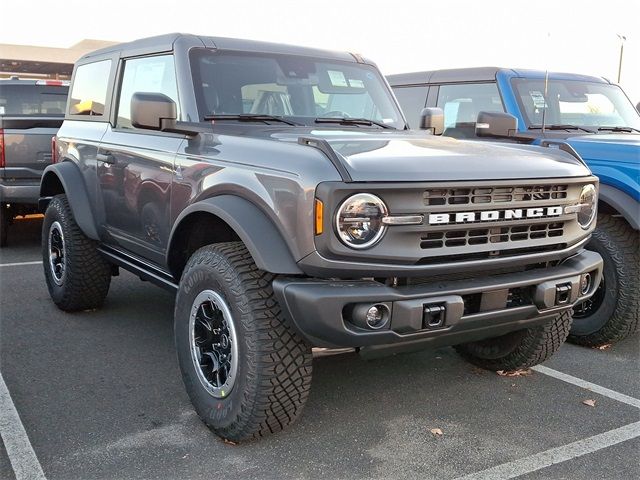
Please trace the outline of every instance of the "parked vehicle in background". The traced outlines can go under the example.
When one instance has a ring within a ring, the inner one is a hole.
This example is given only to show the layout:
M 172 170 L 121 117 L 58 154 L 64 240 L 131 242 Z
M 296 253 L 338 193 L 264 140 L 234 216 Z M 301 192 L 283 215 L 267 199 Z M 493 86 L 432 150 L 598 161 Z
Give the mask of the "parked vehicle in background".
M 0 79 L 0 247 L 4 247 L 7 242 L 8 228 L 15 216 L 38 213 L 38 206 L 40 179 L 44 168 L 52 163 L 52 155 L 51 142 L 63 120 L 68 90 L 68 82 L 53 80 L 26 80 L 13 77 L 9 79 Z
M 487 67 L 411 73 L 389 76 L 389 81 L 411 125 L 415 127 L 423 107 L 439 107 L 444 110 L 445 124 L 444 135 L 465 139 L 479 139 L 529 144 L 562 141 L 579 153 L 600 180 L 598 225 L 588 248 L 601 254 L 605 261 L 604 279 L 593 298 L 576 307 L 570 341 L 589 346 L 600 346 L 621 340 L 638 331 L 640 305 L 640 116 L 620 87 L 604 79 L 582 75 Z M 503 111 L 514 117 L 505 119 Z M 501 122 L 503 128 L 495 128 Z
M 601 256 L 583 249 L 594 227 L 598 179 L 574 156 L 550 148 L 470 145 L 408 129 L 390 89 L 374 64 L 358 55 L 243 40 L 173 34 L 115 46 L 86 55 L 75 65 L 68 109 L 55 146 L 60 162 L 45 169 L 41 187 L 41 206 L 46 209 L 42 240 L 44 271 L 50 295 L 59 308 L 70 311 L 100 307 L 107 295 L 112 275 L 120 266 L 175 293 L 175 342 L 184 383 L 199 416 L 218 435 L 237 442 L 284 429 L 298 417 L 310 392 L 313 347 L 355 347 L 368 356 L 422 348 L 429 345 L 455 345 L 463 357 L 476 365 L 495 370 L 525 368 L 543 361 L 559 348 L 570 331 L 572 305 L 593 295 L 601 276 Z M 442 118 L 432 118 L 433 130 L 441 130 Z

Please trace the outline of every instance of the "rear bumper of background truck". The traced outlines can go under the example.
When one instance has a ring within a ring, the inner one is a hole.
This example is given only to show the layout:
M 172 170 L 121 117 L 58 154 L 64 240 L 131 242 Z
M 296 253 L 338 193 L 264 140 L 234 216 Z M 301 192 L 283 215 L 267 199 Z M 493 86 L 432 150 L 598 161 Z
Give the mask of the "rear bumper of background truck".
M 40 179 L 13 181 L 0 178 L 0 202 L 5 203 L 12 203 L 37 205 L 40 194 Z
M 277 278 L 272 286 L 284 312 L 303 337 L 316 347 L 357 347 L 404 350 L 427 345 L 450 345 L 492 337 L 545 322 L 591 296 L 599 284 L 602 274 L 602 258 L 596 253 L 583 250 L 553 267 L 536 269 L 507 274 L 394 288 L 374 281 L 362 280 L 357 281 L 289 278 Z M 368 307 L 375 305 L 388 314 L 388 322 L 382 327 L 375 330 L 368 327 L 362 318 Z M 586 273 L 590 281 L 585 291 L 581 292 Z

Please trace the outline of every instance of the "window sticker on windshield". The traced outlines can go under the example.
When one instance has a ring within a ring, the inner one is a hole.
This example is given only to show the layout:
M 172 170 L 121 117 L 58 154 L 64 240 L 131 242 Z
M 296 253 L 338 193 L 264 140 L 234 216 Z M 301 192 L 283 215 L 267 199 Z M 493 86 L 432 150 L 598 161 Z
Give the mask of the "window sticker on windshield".
M 547 106 L 544 96 L 541 92 L 537 91 L 530 91 L 529 93 L 532 99 L 535 108 L 546 108 Z
M 348 81 L 350 86 L 354 88 L 364 88 L 364 83 L 362 80 L 356 79 L 349 79 Z
M 4 106 L 0 106 L 0 115 L 4 115 L 5 113 L 5 108 Z
M 348 87 L 347 79 L 342 71 L 327 70 L 327 72 L 331 81 L 332 86 L 339 87 Z

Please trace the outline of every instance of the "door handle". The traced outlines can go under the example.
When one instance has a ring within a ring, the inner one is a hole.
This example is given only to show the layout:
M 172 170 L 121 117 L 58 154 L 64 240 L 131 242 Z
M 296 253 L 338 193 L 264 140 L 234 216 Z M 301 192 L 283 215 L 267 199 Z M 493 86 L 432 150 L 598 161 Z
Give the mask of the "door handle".
M 98 153 L 96 157 L 97 161 L 99 161 L 108 164 L 115 164 L 116 162 L 115 157 L 110 153 L 112 152 L 106 152 L 104 153 Z

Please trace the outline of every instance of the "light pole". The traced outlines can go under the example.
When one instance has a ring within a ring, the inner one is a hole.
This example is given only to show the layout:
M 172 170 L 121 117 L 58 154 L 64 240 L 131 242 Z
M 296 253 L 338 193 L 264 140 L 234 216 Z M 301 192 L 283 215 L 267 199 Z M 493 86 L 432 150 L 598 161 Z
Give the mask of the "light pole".
M 617 82 L 619 85 L 621 78 L 621 74 L 623 55 L 624 43 L 626 40 L 626 36 L 619 34 L 617 34 L 617 36 L 620 40 L 620 51 L 619 60 L 618 77 Z

